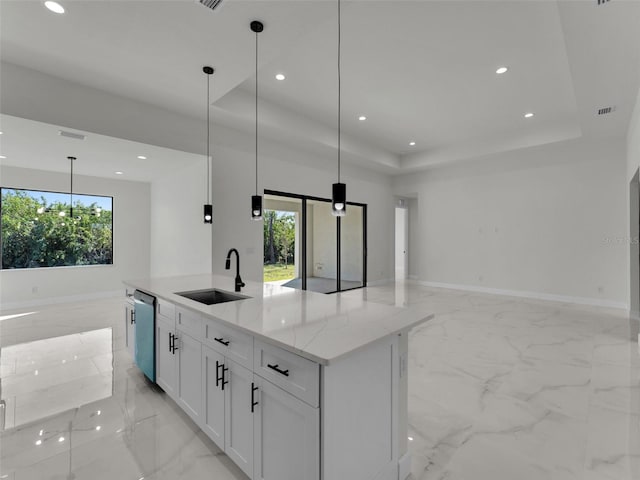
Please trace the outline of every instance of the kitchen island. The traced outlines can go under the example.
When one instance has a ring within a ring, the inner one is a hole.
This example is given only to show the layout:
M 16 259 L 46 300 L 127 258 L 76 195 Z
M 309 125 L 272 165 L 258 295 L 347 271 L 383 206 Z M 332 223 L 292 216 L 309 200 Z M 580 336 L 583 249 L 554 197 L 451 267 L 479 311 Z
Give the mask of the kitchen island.
M 410 460 L 407 450 L 407 336 L 410 329 L 433 317 L 417 311 L 344 298 L 340 294 L 326 295 L 267 284 L 249 282 L 242 290 L 243 299 L 208 305 L 180 296 L 177 292 L 213 289 L 234 293 L 234 279 L 226 276 L 199 275 L 125 281 L 128 295 L 135 289 L 156 297 L 156 331 L 155 336 L 156 382 L 252 480 L 404 480 L 409 474 Z M 126 320 L 131 327 L 131 316 L 128 309 Z

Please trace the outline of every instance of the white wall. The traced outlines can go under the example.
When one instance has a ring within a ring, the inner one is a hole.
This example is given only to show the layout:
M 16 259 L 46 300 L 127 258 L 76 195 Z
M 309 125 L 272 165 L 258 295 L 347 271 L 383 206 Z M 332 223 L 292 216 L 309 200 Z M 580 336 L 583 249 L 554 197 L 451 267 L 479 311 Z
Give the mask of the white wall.
M 408 228 L 409 232 L 408 245 L 408 278 L 413 279 L 418 279 L 420 260 L 420 242 L 419 238 L 420 224 L 420 219 L 418 207 L 418 200 L 412 197 L 408 202 Z
M 512 293 L 597 303 L 621 307 L 626 305 L 626 245 L 618 240 L 625 236 L 628 220 L 625 214 L 627 197 L 622 185 L 625 179 L 625 147 L 623 139 L 601 139 L 597 140 L 574 140 L 497 155 L 468 163 L 395 178 L 394 191 L 400 196 L 418 192 L 419 230 L 418 234 L 420 254 L 418 276 L 421 281 L 469 288 L 507 290 Z
M 637 196 L 639 189 L 636 174 L 640 166 L 640 89 L 639 91 L 634 110 L 627 134 L 627 187 L 628 197 L 627 209 L 629 221 L 628 235 L 629 243 L 627 260 L 628 296 L 631 313 L 634 318 L 640 318 L 640 291 L 640 273 L 638 267 L 640 253 L 637 242 L 638 238 L 638 200 Z
M 213 226 L 213 251 L 214 273 L 224 273 L 224 258 L 229 248 L 237 247 L 241 254 L 241 273 L 244 279 L 260 281 L 262 277 L 262 222 L 255 222 L 250 217 L 250 197 L 255 191 L 254 156 L 249 149 L 242 151 L 219 148 L 214 156 L 213 169 L 213 184 L 214 208 L 218 213 Z M 393 278 L 393 221 L 394 209 L 390 178 L 381 174 L 343 164 L 343 180 L 347 185 L 347 200 L 368 204 L 368 282 Z M 293 150 L 271 146 L 260 153 L 259 188 L 261 192 L 265 189 L 310 195 L 325 198 L 331 198 L 331 186 L 336 180 L 335 159 L 316 157 Z
M 74 175 L 74 191 L 80 193 L 113 196 L 113 218 L 114 264 L 110 266 L 62 267 L 55 268 L 0 270 L 0 303 L 2 309 L 70 300 L 85 297 L 108 295 L 123 288 L 122 280 L 149 276 L 150 269 L 149 245 L 150 227 L 149 214 L 150 210 L 149 199 L 150 185 L 146 183 L 115 180 L 95 177 Z M 5 187 L 59 191 L 69 191 L 69 176 L 65 174 L 3 166 L 0 169 L 0 184 Z
M 150 253 L 151 263 L 150 272 L 152 277 L 208 273 L 212 271 L 211 254 L 212 226 L 203 222 L 203 206 L 206 200 L 206 166 L 204 158 L 201 165 L 189 165 L 178 169 L 166 177 L 154 180 L 151 185 L 151 226 Z M 214 209 L 214 222 L 216 222 L 220 206 Z

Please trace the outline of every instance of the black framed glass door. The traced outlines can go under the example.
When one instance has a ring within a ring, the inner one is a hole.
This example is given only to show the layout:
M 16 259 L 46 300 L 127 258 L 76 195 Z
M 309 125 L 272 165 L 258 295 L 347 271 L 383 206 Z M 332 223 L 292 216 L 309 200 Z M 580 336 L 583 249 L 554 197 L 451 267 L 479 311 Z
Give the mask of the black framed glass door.
M 331 201 L 327 199 L 281 192 L 265 190 L 264 201 L 264 282 L 323 293 L 332 293 L 366 286 L 366 204 L 347 202 L 347 216 L 339 217 L 331 216 Z

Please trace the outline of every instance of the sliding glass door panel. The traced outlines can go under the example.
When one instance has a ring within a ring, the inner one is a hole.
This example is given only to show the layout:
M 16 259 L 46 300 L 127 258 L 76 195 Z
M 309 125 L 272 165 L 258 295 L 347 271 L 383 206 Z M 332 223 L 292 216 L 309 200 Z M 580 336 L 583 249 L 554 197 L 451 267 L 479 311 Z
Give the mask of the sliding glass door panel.
M 306 199 L 307 227 L 307 290 L 323 293 L 334 292 L 338 290 L 337 280 L 338 276 L 337 267 L 337 225 L 336 218 L 331 213 L 331 202 L 327 201 Z
M 346 211 L 346 215 L 340 218 L 340 291 L 361 287 L 364 285 L 364 266 L 365 262 L 364 241 L 365 209 L 363 206 L 348 204 Z
M 273 283 L 294 288 L 303 288 L 304 269 L 303 262 L 304 257 L 302 235 L 303 199 L 266 194 L 264 194 L 264 212 L 263 217 L 264 227 L 263 278 L 265 283 Z

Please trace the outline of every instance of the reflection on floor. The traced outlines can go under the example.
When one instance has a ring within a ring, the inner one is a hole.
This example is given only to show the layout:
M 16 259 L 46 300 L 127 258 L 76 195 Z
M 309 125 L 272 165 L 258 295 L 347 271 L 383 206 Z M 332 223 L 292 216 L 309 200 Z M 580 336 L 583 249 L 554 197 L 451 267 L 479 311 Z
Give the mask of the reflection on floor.
M 337 287 L 335 278 L 309 277 L 307 280 L 307 290 L 322 293 L 336 292 Z M 341 282 L 341 289 L 346 290 L 362 286 L 362 282 L 343 280 Z M 284 286 L 298 289 L 302 288 L 302 278 L 296 278 L 282 284 Z
M 413 480 L 631 480 L 640 478 L 640 361 L 636 344 L 630 341 L 628 320 L 616 311 L 436 289 L 408 284 L 355 290 L 341 295 L 363 296 L 374 302 L 408 306 L 436 314 L 436 319 L 413 332 L 410 339 L 409 389 L 410 450 L 413 454 Z M 232 464 L 174 403 L 142 377 L 124 347 L 124 313 L 121 298 L 86 303 L 52 306 L 29 315 L 3 320 L 0 324 L 2 383 L 16 363 L 5 362 L 5 348 L 41 339 L 112 328 L 113 395 L 51 416 L 43 406 L 40 418 L 0 433 L 0 479 L 77 479 L 247 480 L 245 476 Z M 83 347 L 78 342 L 68 353 L 73 356 Z M 79 395 L 83 389 L 80 383 L 71 387 Z
M 1 382 L 0 397 L 5 403 L 5 429 L 17 426 L 107 397 L 112 394 L 113 366 L 112 327 L 39 340 L 3 347 L 0 353 L 0 376 Z

